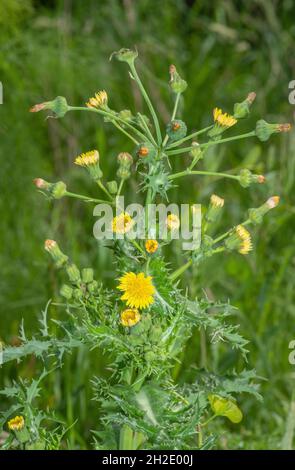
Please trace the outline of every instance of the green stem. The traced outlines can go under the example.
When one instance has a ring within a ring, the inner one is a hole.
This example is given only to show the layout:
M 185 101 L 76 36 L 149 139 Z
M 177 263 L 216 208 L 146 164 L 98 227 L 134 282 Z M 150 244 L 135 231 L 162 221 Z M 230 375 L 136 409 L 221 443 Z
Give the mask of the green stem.
M 218 140 L 214 140 L 201 144 L 200 143 L 200 148 L 207 148 L 211 146 L 231 141 L 243 139 L 248 137 L 255 136 L 255 131 L 252 131 L 245 134 L 240 135 Z M 169 156 L 174 155 L 190 152 L 194 147 L 190 146 L 192 147 L 186 147 L 175 150 L 167 150 L 166 152 Z
M 183 176 L 193 175 L 197 175 L 214 176 L 223 177 L 232 179 L 239 180 L 239 176 L 237 175 L 233 175 L 225 173 L 216 172 L 204 171 L 192 171 L 188 169 L 187 170 L 177 173 L 173 174 L 168 177 L 169 180 L 174 180 Z
M 214 125 L 211 125 L 207 127 L 193 133 L 173 143 L 167 147 L 167 150 L 169 150 L 180 145 L 186 141 L 198 136 L 210 130 L 213 126 Z
M 120 431 L 120 435 L 119 450 L 133 450 L 133 431 L 129 426 L 125 425 L 123 425 Z
M 109 202 L 104 200 L 98 199 L 93 198 L 79 194 L 74 193 L 66 191 L 65 196 L 66 196 L 82 200 L 86 202 L 104 203 L 109 203 Z
M 139 145 L 139 143 L 135 138 L 119 125 L 116 121 L 112 121 L 113 125 L 119 130 L 123 133 L 131 140 L 137 145 Z
M 146 136 L 135 127 L 125 120 L 119 117 L 119 116 L 101 109 L 93 108 L 89 107 L 85 107 L 69 106 L 69 110 L 72 111 L 76 111 L 74 110 L 81 111 L 87 111 L 96 113 L 109 118 L 112 123 L 114 122 L 112 121 L 117 121 L 123 124 L 139 136 L 141 140 L 145 140 Z
M 134 63 L 130 63 L 130 68 L 132 72 L 132 74 L 137 83 L 139 87 L 143 97 L 149 109 L 154 122 L 155 127 L 157 136 L 158 143 L 160 146 L 162 142 L 162 138 L 158 119 L 156 113 L 148 95 L 139 77 L 135 67 Z
M 121 179 L 118 190 L 117 195 L 118 196 L 119 196 L 122 190 L 124 182 L 124 179 Z
M 215 419 L 218 415 L 215 414 L 212 416 L 206 421 L 199 426 L 203 427 L 205 426 Z
M 178 107 L 181 94 L 179 93 L 177 93 L 176 97 L 172 114 L 171 119 L 172 122 L 175 119 Z M 165 147 L 167 143 L 169 138 L 168 134 L 167 133 L 163 141 L 163 147 Z
M 147 134 L 149 138 L 149 139 L 153 144 L 156 148 L 157 147 L 157 143 L 154 138 L 145 120 L 141 114 L 139 113 L 138 112 L 138 116 L 142 124 L 142 126 Z
M 169 278 L 172 282 L 174 281 L 186 271 L 192 264 L 192 260 L 189 260 L 189 261 L 179 268 L 172 273 L 169 277 Z
M 111 201 L 113 201 L 113 197 L 111 195 L 105 187 L 101 181 L 102 180 L 97 180 L 97 183 L 100 188 L 108 197 Z

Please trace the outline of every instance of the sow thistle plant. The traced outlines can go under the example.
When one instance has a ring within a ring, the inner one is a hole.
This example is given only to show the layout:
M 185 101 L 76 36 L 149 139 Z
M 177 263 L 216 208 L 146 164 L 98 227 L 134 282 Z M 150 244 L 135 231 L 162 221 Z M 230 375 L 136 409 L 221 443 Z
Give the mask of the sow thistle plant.
M 1 395 L 12 401 L 11 407 L 1 413 L 1 426 L 5 433 L 3 448 L 59 448 L 66 445 L 66 426 L 55 417 L 37 409 L 38 397 L 42 393 L 41 380 L 57 368 L 62 368 L 64 355 L 82 346 L 89 351 L 97 348 L 107 354 L 110 374 L 92 378 L 93 397 L 99 404 L 97 415 L 98 428 L 92 431 L 94 449 L 207 449 L 214 446 L 218 436 L 210 423 L 217 418 L 239 424 L 243 417 L 243 393 L 249 393 L 260 399 L 255 371 L 245 369 L 239 372 L 230 369 L 224 374 L 208 369 L 196 369 L 193 383 L 176 383 L 173 379 L 173 368 L 181 362 L 180 355 L 194 331 L 202 330 L 213 344 L 220 342 L 237 350 L 246 359 L 247 341 L 239 335 L 238 328 L 227 320 L 234 310 L 228 303 L 214 302 L 206 298 L 190 298 L 189 290 L 179 288 L 179 280 L 185 271 L 217 253 L 235 251 L 246 257 L 254 247 L 249 228 L 262 223 L 263 217 L 279 204 L 279 196 L 272 196 L 259 207 L 250 209 L 240 223 L 214 238 L 211 234 L 226 205 L 224 199 L 212 193 L 206 209 L 202 211 L 202 234 L 200 246 L 184 253 L 183 264 L 173 271 L 164 259 L 162 247 L 173 242 L 173 232 L 179 229 L 181 221 L 176 213 L 169 213 L 165 222 L 168 233 L 167 240 L 157 237 L 157 227 L 150 233 L 146 224 L 145 239 L 135 239 L 128 236 L 134 225 L 133 215 L 123 211 L 110 222 L 114 238 L 111 242 L 115 260 L 112 290 L 97 281 L 93 269 L 77 267 L 55 240 L 45 240 L 45 248 L 56 267 L 62 270 L 67 279 L 59 291 L 64 301 L 58 303 L 67 315 L 66 321 L 49 322 L 49 303 L 42 315 L 40 332 L 28 339 L 22 324 L 19 347 L 6 347 L 3 352 L 4 363 L 34 354 L 43 363 L 44 371 L 37 380 L 17 382 L 1 391 Z M 85 169 L 98 189 L 98 199 L 69 191 L 64 182 L 49 182 L 40 178 L 33 180 L 36 188 L 52 200 L 70 197 L 93 204 L 106 203 L 113 207 L 133 174 L 138 184 L 138 197 L 145 197 L 145 209 L 154 202 L 169 201 L 169 191 L 179 179 L 205 175 L 230 179 L 246 188 L 253 184 L 263 184 L 266 178 L 243 168 L 238 174 L 206 171 L 195 169 L 211 147 L 246 138 L 257 138 L 264 143 L 272 134 L 289 131 L 290 124 L 270 124 L 263 120 L 258 121 L 255 129 L 245 134 L 224 137 L 227 131 L 238 126 L 239 120 L 247 117 L 256 95 L 251 92 L 244 101 L 235 104 L 232 114 L 215 107 L 211 122 L 206 128 L 189 133 L 186 124 L 179 118 L 178 107 L 188 85 L 172 64 L 170 68 L 170 88 L 175 101 L 171 117 L 163 133 L 155 108 L 138 74 L 136 66 L 137 52 L 123 48 L 111 56 L 128 65 L 131 79 L 138 85 L 150 116 L 128 110 L 114 111 L 106 91 L 99 91 L 89 98 L 85 106 L 70 106 L 63 96 L 34 106 L 31 111 L 51 110 L 58 119 L 73 111 L 86 111 L 112 125 L 135 145 L 132 155 L 122 149 L 117 158 L 118 169 L 115 178 L 109 182 L 103 179 L 104 158 L 100 156 L 99 149 L 89 149 L 72 159 L 76 165 Z M 190 164 L 180 172 L 173 172 L 173 157 L 190 155 Z M 75 421 L 65 425 L 75 427 Z M 149 218 L 146 210 L 145 216 L 147 223 Z

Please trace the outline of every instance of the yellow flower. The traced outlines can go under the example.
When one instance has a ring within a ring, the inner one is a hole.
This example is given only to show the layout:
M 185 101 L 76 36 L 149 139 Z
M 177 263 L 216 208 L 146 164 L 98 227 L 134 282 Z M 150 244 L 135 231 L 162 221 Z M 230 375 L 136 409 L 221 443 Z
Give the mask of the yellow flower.
M 159 245 L 157 241 L 157 240 L 150 239 L 145 242 L 145 247 L 147 252 L 151 254 L 157 251 Z
M 215 208 L 222 208 L 224 205 L 224 199 L 214 194 L 212 194 L 210 199 L 211 205 Z
M 97 164 L 99 160 L 99 153 L 97 150 L 93 150 L 85 153 L 80 154 L 75 160 L 75 164 L 80 166 L 87 167 Z
M 118 289 L 124 292 L 124 293 L 121 297 L 122 300 L 126 301 L 127 305 L 133 308 L 133 307 L 141 309 L 147 307 L 154 302 L 154 297 L 155 289 L 152 283 L 152 276 L 146 276 L 143 272 L 136 274 L 132 272 L 125 273 L 119 280 L 120 282 Z
M 237 122 L 237 120 L 232 116 L 227 113 L 223 113 L 223 111 L 222 110 L 218 108 L 214 108 L 213 113 L 214 120 L 216 124 L 222 127 L 227 128 L 228 128 L 236 124 Z
M 240 225 L 239 224 L 236 228 L 236 233 L 241 242 L 241 243 L 240 247 L 238 251 L 242 254 L 245 255 L 249 253 L 252 249 L 253 248 L 250 233 L 246 230 L 244 226 Z
M 167 217 L 166 222 L 167 228 L 170 230 L 175 230 L 179 228 L 180 226 L 180 222 L 179 217 L 175 214 L 169 214 Z
M 94 97 L 89 98 L 89 100 L 86 104 L 87 107 L 92 108 L 102 108 L 107 107 L 108 100 L 108 96 L 105 90 L 101 90 L 101 91 L 96 92 Z
M 141 317 L 141 316 L 138 310 L 134 308 L 132 309 L 128 309 L 124 310 L 121 314 L 121 324 L 126 327 L 131 327 L 135 325 L 140 321 Z
M 9 430 L 15 431 L 19 431 L 23 429 L 25 424 L 24 419 L 22 416 L 17 416 L 7 422 Z
M 112 231 L 115 233 L 123 234 L 129 232 L 133 226 L 134 222 L 132 218 L 128 213 L 124 212 L 125 213 L 122 213 L 118 216 L 114 217 L 112 221 Z

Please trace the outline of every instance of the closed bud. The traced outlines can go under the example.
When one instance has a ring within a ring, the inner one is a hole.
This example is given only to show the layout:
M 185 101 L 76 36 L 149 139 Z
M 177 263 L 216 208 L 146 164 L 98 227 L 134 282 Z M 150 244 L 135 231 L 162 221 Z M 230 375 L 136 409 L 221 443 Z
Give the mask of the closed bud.
M 262 119 L 257 122 L 255 131 L 256 135 L 260 141 L 264 141 L 263 142 L 268 140 L 272 134 L 277 133 L 286 132 L 290 131 L 291 127 L 292 126 L 288 123 L 284 124 L 271 124 L 266 122 L 266 121 Z
M 239 177 L 239 181 L 242 187 L 246 188 L 250 186 L 253 183 L 257 183 L 262 184 L 264 183 L 266 179 L 264 176 L 265 175 L 260 175 L 252 174 L 250 170 L 246 169 L 242 169 L 240 172 Z
M 116 173 L 117 177 L 123 180 L 124 180 L 128 179 L 131 175 L 131 173 L 127 167 L 121 166 L 120 166 Z
M 256 97 L 256 93 L 255 92 L 251 92 L 244 101 L 240 103 L 236 103 L 234 106 L 234 118 L 237 119 L 241 119 L 247 117 L 247 116 L 250 112 L 250 107 L 254 101 Z
M 177 71 L 175 66 L 171 65 L 169 69 L 170 77 L 170 81 L 169 83 L 171 88 L 174 93 L 182 93 L 186 90 L 187 86 L 187 82 L 181 78 Z
M 82 281 L 87 284 L 92 282 L 93 280 L 94 273 L 92 268 L 86 268 L 82 269 Z
M 186 136 L 187 131 L 187 127 L 185 123 L 183 121 L 179 120 L 173 120 L 168 124 L 166 128 L 166 132 L 169 137 L 170 141 L 173 142 L 181 139 Z
M 126 110 L 122 110 L 118 113 L 118 117 L 122 119 L 127 122 L 129 122 L 133 117 L 132 112 L 128 109 L 124 109 Z
M 66 185 L 65 183 L 61 181 L 56 183 L 50 183 L 40 178 L 37 178 L 33 180 L 33 182 L 38 189 L 45 191 L 50 198 L 55 199 L 59 199 L 63 197 L 66 194 L 67 190 Z
M 60 290 L 60 295 L 68 300 L 70 300 L 72 298 L 73 294 L 73 290 L 69 285 L 63 284 Z
M 135 60 L 138 56 L 138 52 L 136 51 L 125 48 L 123 48 L 118 51 L 113 52 L 110 57 L 110 61 L 114 56 L 117 60 L 128 63 L 129 65 L 133 64 Z
M 67 263 L 66 269 L 69 279 L 72 283 L 76 283 L 80 281 L 81 280 L 79 268 L 78 270 L 77 266 L 73 263 L 69 263 L 68 265 Z
M 118 186 L 116 181 L 114 181 L 116 180 L 112 181 L 106 183 L 107 188 L 111 195 L 112 194 L 116 194 L 118 190 Z
M 206 220 L 211 223 L 216 221 L 217 220 L 224 205 L 224 199 L 214 194 L 212 194 L 210 200 L 210 204 L 207 212 L 205 216 Z
M 249 209 L 248 214 L 249 214 L 249 218 L 254 225 L 257 225 L 262 223 L 264 215 L 268 213 L 270 210 L 274 208 L 279 204 L 280 198 L 279 196 L 271 196 L 264 204 L 257 208 L 253 208 Z
M 60 249 L 56 241 L 47 239 L 45 242 L 44 247 L 46 251 L 50 254 L 54 261 L 57 267 L 60 267 L 67 263 L 68 259 L 68 258 Z
M 96 280 L 93 281 L 87 285 L 87 289 L 90 293 L 94 293 L 98 288 L 98 284 Z
M 59 118 L 63 117 L 67 112 L 69 109 L 69 107 L 65 98 L 61 96 L 57 96 L 54 100 L 34 105 L 30 110 L 30 112 L 38 112 L 42 110 L 47 109 L 53 111 L 56 117 Z
M 117 157 L 117 162 L 118 160 L 119 165 L 124 166 L 128 168 L 132 165 L 133 161 L 133 158 L 130 153 L 126 152 L 120 152 Z

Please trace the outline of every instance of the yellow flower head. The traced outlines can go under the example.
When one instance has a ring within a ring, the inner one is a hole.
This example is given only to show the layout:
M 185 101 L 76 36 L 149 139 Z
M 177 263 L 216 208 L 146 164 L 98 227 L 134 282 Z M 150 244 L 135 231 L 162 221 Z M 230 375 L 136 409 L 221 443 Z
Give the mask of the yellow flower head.
M 272 209 L 274 208 L 279 204 L 280 198 L 279 196 L 273 196 L 269 198 L 266 203 L 269 208 Z
M 103 108 L 107 107 L 108 100 L 108 96 L 105 90 L 101 90 L 101 91 L 96 92 L 94 97 L 89 98 L 89 100 L 86 104 L 87 107 L 92 108 Z
M 130 231 L 134 223 L 134 222 L 131 216 L 126 212 L 125 212 L 123 213 L 122 213 L 118 216 L 114 217 L 112 221 L 112 232 L 120 234 L 124 234 Z
M 119 279 L 120 283 L 118 289 L 125 293 L 120 298 L 125 301 L 129 307 L 133 307 L 141 309 L 147 307 L 154 302 L 154 297 L 155 289 L 152 283 L 152 276 L 146 276 L 143 272 L 136 274 L 132 272 L 128 272 Z
M 236 124 L 237 122 L 237 120 L 232 116 L 227 113 L 223 113 L 223 111 L 219 108 L 214 108 L 213 112 L 214 122 L 221 127 L 226 128 L 228 128 Z
M 23 429 L 25 424 L 23 416 L 17 416 L 7 422 L 9 430 L 15 431 L 19 431 Z
M 159 245 L 157 241 L 157 240 L 150 239 L 146 241 L 145 244 L 146 251 L 151 254 L 155 253 L 157 250 Z
M 88 167 L 97 164 L 99 161 L 99 153 L 97 150 L 93 150 L 85 153 L 80 154 L 75 160 L 75 164 L 84 167 Z
M 131 327 L 135 325 L 140 321 L 141 317 L 141 316 L 138 310 L 134 308 L 132 309 L 125 309 L 121 314 L 121 324 L 126 327 Z
M 224 199 L 214 194 L 212 194 L 210 200 L 212 206 L 216 208 L 222 208 L 224 205 Z
M 241 243 L 240 247 L 238 251 L 242 254 L 245 255 L 249 253 L 252 249 L 253 248 L 250 233 L 246 230 L 244 226 L 240 225 L 239 224 L 236 228 L 236 233 L 241 242 Z
M 169 214 L 167 217 L 166 222 L 167 228 L 170 230 L 175 230 L 179 228 L 180 226 L 180 222 L 179 217 L 175 214 Z

